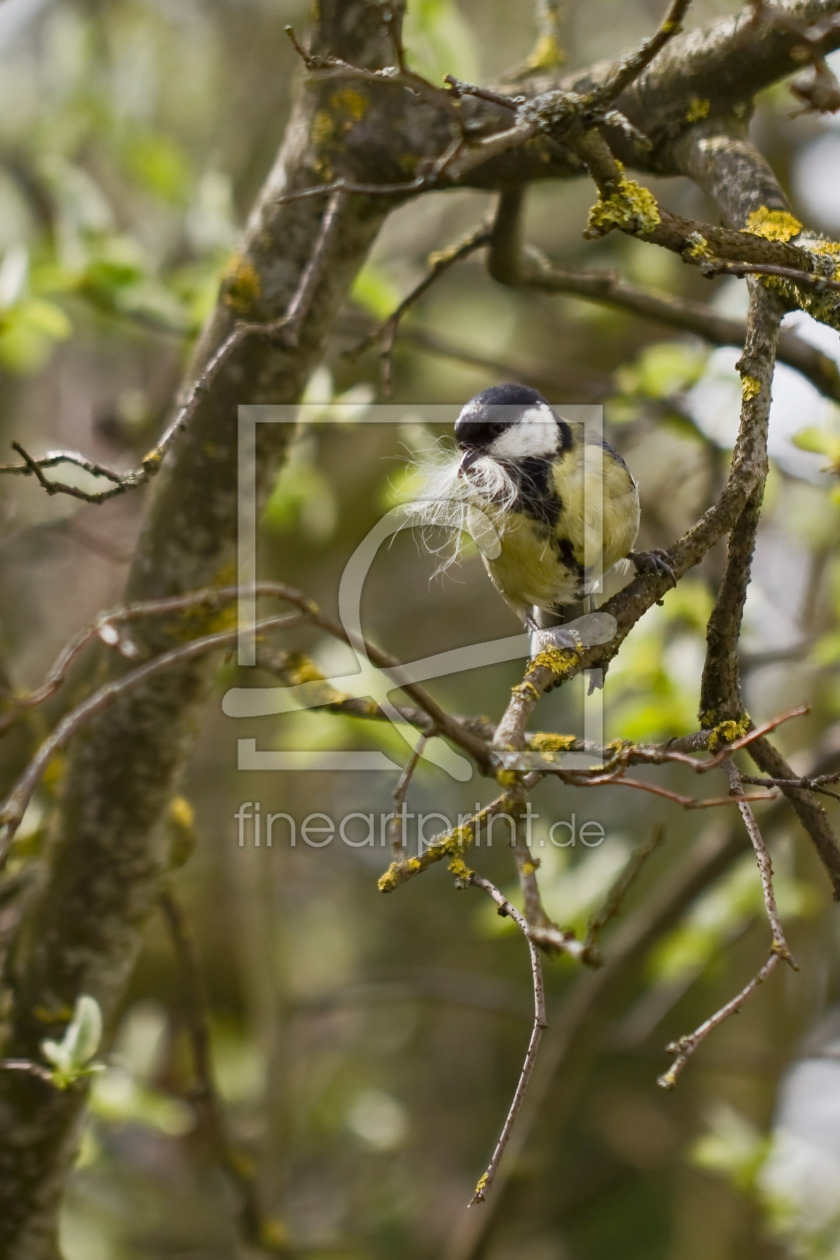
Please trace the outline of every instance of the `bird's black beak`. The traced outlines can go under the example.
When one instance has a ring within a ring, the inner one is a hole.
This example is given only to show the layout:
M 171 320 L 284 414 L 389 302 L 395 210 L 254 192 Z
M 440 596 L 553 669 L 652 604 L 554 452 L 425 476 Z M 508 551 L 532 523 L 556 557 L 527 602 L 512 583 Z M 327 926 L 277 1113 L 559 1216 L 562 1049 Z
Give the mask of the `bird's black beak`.
M 458 469 L 457 477 L 464 477 L 468 472 L 471 467 L 481 456 L 481 452 L 477 448 L 472 448 L 466 450 L 463 454 Z

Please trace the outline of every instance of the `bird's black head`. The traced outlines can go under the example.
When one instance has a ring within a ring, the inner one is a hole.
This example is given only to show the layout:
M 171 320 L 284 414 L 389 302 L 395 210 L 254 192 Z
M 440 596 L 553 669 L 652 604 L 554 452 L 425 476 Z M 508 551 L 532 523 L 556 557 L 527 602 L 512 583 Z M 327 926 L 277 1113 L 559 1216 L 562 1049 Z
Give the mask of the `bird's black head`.
M 470 400 L 463 408 L 455 425 L 455 437 L 461 449 L 473 456 L 487 454 L 506 461 L 549 457 L 563 443 L 565 422 L 559 420 L 544 397 L 534 389 L 517 383 L 508 383 L 486 389 Z

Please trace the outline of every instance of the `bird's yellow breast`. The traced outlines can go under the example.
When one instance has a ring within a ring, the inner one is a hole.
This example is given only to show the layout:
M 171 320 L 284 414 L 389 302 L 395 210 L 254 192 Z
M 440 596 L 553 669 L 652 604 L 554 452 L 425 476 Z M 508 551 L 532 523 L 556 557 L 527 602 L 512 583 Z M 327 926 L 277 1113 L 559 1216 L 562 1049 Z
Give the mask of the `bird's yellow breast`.
M 552 464 L 549 490 L 553 488 L 555 510 L 541 519 L 516 505 L 499 519 L 500 547 L 496 556 L 484 556 L 485 565 L 495 585 L 517 612 L 523 613 L 535 606 L 545 609 L 578 601 L 604 573 L 630 552 L 639 528 L 639 506 L 636 486 L 628 470 L 612 450 L 594 442 L 585 442 L 578 430 L 569 450 Z

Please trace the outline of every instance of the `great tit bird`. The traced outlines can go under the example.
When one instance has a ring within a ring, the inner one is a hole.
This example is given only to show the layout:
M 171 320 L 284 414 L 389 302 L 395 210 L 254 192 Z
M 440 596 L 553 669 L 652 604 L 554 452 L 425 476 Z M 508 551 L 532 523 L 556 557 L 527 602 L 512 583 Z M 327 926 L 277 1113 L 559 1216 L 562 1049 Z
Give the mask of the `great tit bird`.
M 640 512 L 637 486 L 622 457 L 605 441 L 599 441 L 585 433 L 583 425 L 560 418 L 540 393 L 524 385 L 509 383 L 483 390 L 463 406 L 454 430 L 461 459 L 439 475 L 433 496 L 439 506 L 425 513 L 426 520 L 465 529 L 476 539 L 491 581 L 528 628 L 538 630 L 566 607 L 584 600 L 607 571 L 624 558 L 634 560 L 638 567 L 667 573 L 669 565 L 661 553 L 633 553 L 632 548 L 639 530 Z

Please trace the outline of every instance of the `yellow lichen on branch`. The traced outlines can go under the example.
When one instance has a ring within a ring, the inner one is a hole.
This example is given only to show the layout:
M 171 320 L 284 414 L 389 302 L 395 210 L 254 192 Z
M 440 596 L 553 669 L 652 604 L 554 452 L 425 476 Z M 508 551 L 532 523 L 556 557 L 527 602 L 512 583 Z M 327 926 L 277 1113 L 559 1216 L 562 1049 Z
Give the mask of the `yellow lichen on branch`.
M 234 254 L 229 261 L 221 282 L 222 301 L 237 314 L 243 317 L 251 314 L 262 294 L 260 278 L 252 262 L 240 254 Z
M 566 57 L 555 35 L 551 34 L 544 34 L 539 39 L 527 63 L 530 68 L 546 70 L 558 68 L 565 64 Z
M 787 242 L 802 232 L 803 225 L 794 215 L 787 211 L 779 209 L 771 210 L 765 205 L 763 205 L 748 216 L 744 231 L 771 241 Z
M 661 216 L 656 198 L 650 191 L 634 181 L 622 177 L 616 189 L 606 198 L 602 198 L 591 208 L 584 237 L 590 239 L 605 235 L 616 228 L 641 235 L 649 235 L 661 224 Z
M 402 861 L 393 862 L 378 880 L 378 888 L 380 892 L 391 892 L 408 878 L 445 858 L 449 857 L 449 868 L 457 878 L 469 879 L 469 871 L 463 860 L 463 855 L 472 844 L 475 837 L 474 827 L 468 824 L 458 826 L 435 840 L 417 857 Z M 487 811 L 482 811 L 481 815 L 476 816 L 476 821 L 482 817 Z
M 710 99 L 695 96 L 691 98 L 686 115 L 686 121 L 690 123 L 697 122 L 709 116 L 711 105 Z
M 714 726 L 708 737 L 708 751 L 714 753 L 724 746 L 740 739 L 749 732 L 752 724 L 749 715 L 745 714 L 738 720 L 729 720 L 723 721 Z M 703 725 L 708 725 L 706 720 L 710 715 L 704 715 L 700 717 Z
M 569 751 L 573 749 L 578 737 L 545 732 L 535 734 L 529 737 L 528 746 L 531 751 L 542 753 L 559 752 Z

